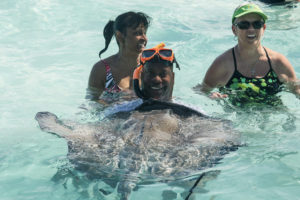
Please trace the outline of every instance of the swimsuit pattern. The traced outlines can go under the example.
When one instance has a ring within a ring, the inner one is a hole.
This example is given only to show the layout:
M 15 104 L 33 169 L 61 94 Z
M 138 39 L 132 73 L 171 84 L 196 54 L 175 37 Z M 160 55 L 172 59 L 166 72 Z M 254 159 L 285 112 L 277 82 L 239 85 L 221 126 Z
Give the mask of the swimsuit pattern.
M 235 70 L 231 78 L 224 87 L 219 88 L 220 92 L 229 94 L 229 98 L 230 102 L 234 105 L 239 106 L 246 103 L 263 103 L 271 105 L 277 105 L 282 103 L 280 99 L 276 94 L 282 90 L 281 83 L 278 78 L 277 74 L 273 71 L 270 59 L 267 52 L 264 47 L 270 68 L 268 72 L 264 77 L 260 78 L 251 78 L 243 76 L 237 69 L 236 59 L 234 49 L 233 47 L 232 51 L 234 62 Z
M 107 62 L 106 62 L 102 60 L 103 64 L 104 63 L 106 71 L 106 75 L 105 90 L 106 92 L 115 93 L 120 92 L 121 90 L 115 82 L 112 75 L 111 69 Z
M 103 100 L 107 103 L 111 103 L 115 101 L 119 100 L 120 96 L 121 89 L 119 87 L 115 82 L 112 75 L 111 68 L 108 64 L 108 63 L 102 60 L 101 62 L 103 62 L 105 66 L 106 74 L 105 88 L 99 99 Z

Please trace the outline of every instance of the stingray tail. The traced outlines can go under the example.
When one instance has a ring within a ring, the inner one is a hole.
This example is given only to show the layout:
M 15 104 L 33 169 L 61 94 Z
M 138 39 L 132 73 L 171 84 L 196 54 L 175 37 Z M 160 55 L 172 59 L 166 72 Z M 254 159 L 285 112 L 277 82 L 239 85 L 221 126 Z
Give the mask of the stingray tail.
M 137 181 L 137 177 L 131 176 L 128 174 L 126 174 L 121 180 L 118 185 L 118 186 L 117 190 L 121 200 L 128 200 L 132 190 L 134 190 L 137 186 L 136 184 L 138 180 Z

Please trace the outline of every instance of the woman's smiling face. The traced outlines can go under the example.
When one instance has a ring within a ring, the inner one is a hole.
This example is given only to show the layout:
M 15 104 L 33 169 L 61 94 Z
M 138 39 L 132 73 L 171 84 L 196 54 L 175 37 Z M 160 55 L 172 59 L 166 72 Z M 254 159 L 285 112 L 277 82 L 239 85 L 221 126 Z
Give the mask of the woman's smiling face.
M 234 33 L 238 38 L 239 42 L 244 43 L 252 44 L 255 43 L 259 43 L 266 27 L 266 25 L 264 24 L 259 28 L 256 29 L 253 27 L 253 23 L 256 23 L 263 22 L 263 20 L 261 16 L 257 14 L 253 13 L 251 13 L 246 15 L 245 15 L 236 19 L 234 23 L 234 25 L 232 25 L 232 29 Z M 249 28 L 245 29 L 241 29 L 237 24 L 242 23 L 246 23 L 249 22 L 250 24 Z
M 124 37 L 124 46 L 127 50 L 138 53 L 141 53 L 144 49 L 147 43 L 147 39 L 146 32 L 147 30 L 143 24 L 138 25 L 135 29 L 131 28 L 127 28 L 126 33 L 126 34 Z

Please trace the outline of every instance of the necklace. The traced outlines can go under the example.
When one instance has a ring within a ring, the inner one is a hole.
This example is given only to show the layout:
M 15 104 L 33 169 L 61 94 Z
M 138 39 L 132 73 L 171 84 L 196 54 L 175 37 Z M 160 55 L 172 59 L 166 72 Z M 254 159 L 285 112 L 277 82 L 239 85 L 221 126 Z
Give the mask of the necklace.
M 250 77 L 253 78 L 255 77 L 256 71 L 256 66 L 260 60 L 260 56 L 258 56 L 257 60 L 251 64 L 247 64 L 249 65 L 242 64 L 244 68 L 245 69 L 249 72 L 248 70 L 250 70 Z M 240 51 L 237 49 L 237 51 L 240 58 L 241 56 Z
M 256 71 L 255 68 L 252 68 L 251 71 L 251 77 L 254 77 Z
M 249 65 L 249 69 L 251 65 L 250 74 L 252 79 L 253 77 L 254 79 L 256 72 L 256 68 L 255 68 L 258 62 L 260 61 L 259 58 L 253 63 L 254 64 Z

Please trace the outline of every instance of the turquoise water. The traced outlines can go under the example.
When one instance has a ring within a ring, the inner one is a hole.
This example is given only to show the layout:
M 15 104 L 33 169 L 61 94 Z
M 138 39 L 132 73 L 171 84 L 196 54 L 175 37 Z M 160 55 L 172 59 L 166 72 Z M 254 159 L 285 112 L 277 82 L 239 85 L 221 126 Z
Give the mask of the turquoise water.
M 92 0 L 84 1 L 32 0 L 2 0 L 0 4 L 0 118 L 0 200 L 31 199 L 102 199 L 97 194 L 97 183 L 83 179 L 78 179 L 79 183 L 70 178 L 64 181 L 55 181 L 55 174 L 66 165 L 67 145 L 66 141 L 40 131 L 34 118 L 36 112 L 45 110 L 56 113 L 59 117 L 83 121 L 90 117 L 85 114 L 80 114 L 82 105 L 89 106 L 88 102 L 84 99 L 89 73 L 93 64 L 98 60 L 98 52 L 104 45 L 102 30 L 108 19 L 113 19 L 119 14 L 129 10 L 142 11 L 152 16 L 153 20 L 148 32 L 148 48 L 163 41 L 174 50 L 182 69 L 176 72 L 176 80 L 174 95 L 184 102 L 199 106 L 209 114 L 233 120 L 237 130 L 241 131 L 243 141 L 246 145 L 238 150 L 227 155 L 220 164 L 211 169 L 222 171 L 217 177 L 207 182 L 203 189 L 196 195 L 198 199 L 300 199 L 299 137 L 300 129 L 300 100 L 290 93 L 282 92 L 282 99 L 287 108 L 285 111 L 263 109 L 256 111 L 240 113 L 229 113 L 224 111 L 221 104 L 195 93 L 192 87 L 201 82 L 208 67 L 216 56 L 235 44 L 230 25 L 231 15 L 235 7 L 244 1 L 239 0 L 211 1 L 196 0 L 134 1 L 100 1 Z M 296 74 L 300 79 L 300 38 L 300 5 L 290 8 L 283 6 L 271 7 L 261 4 L 270 19 L 263 41 L 264 45 L 285 55 L 295 68 Z M 182 192 L 181 188 L 160 183 L 145 186 L 132 193 L 131 199 L 160 199 L 164 190 L 171 190 L 177 193 Z M 104 56 L 117 52 L 117 44 L 113 42 Z

